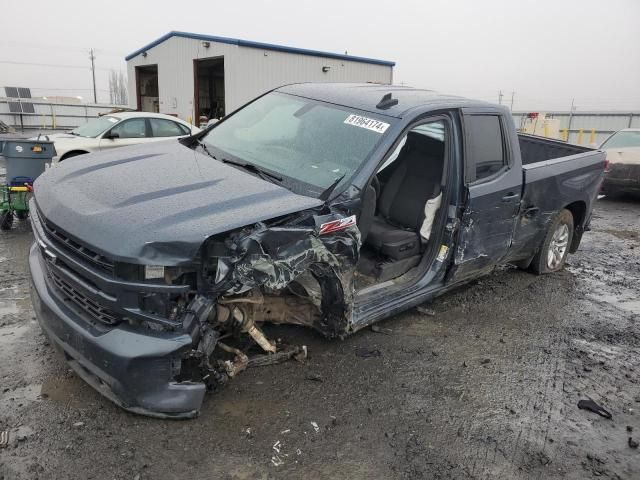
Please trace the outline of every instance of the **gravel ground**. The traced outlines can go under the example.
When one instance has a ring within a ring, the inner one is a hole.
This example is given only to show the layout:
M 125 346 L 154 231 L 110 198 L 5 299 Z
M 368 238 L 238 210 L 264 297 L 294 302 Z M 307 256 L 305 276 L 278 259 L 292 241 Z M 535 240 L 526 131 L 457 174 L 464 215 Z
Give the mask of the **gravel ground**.
M 435 301 L 432 315 L 408 312 L 381 323 L 382 331 L 365 330 L 344 341 L 327 341 L 302 328 L 286 327 L 272 328 L 270 333 L 309 345 L 309 361 L 304 365 L 294 362 L 249 370 L 231 382 L 225 390 L 207 397 L 200 418 L 188 421 L 159 421 L 124 412 L 96 393 L 71 372 L 41 334 L 29 305 L 26 257 L 32 237 L 26 222 L 0 237 L 0 430 L 9 430 L 9 445 L 0 451 L 0 479 L 245 479 L 308 478 L 312 479 L 535 478 L 640 478 L 640 450 L 629 445 L 640 438 L 640 293 L 640 200 L 602 200 L 597 204 L 593 226 L 565 271 L 540 278 L 508 267 Z M 591 398 L 613 414 L 610 420 L 576 406 L 579 400 Z M 380 357 L 360 358 L 354 353 L 360 347 L 380 350 Z

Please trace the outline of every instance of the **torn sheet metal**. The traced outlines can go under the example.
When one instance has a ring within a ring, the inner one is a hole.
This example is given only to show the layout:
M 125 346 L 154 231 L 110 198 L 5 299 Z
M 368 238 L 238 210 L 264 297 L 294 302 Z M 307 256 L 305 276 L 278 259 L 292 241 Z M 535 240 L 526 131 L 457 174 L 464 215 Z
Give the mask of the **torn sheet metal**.
M 239 294 L 258 287 L 281 291 L 298 278 L 309 272 L 317 281 L 322 292 L 320 309 L 322 313 L 322 321 L 313 326 L 329 337 L 347 333 L 349 316 L 348 310 L 354 291 L 352 276 L 359 257 L 360 233 L 354 221 L 343 222 L 340 229 L 334 229 L 330 235 L 321 235 L 322 225 L 337 225 L 343 219 L 338 215 L 313 216 L 313 225 L 285 227 L 280 226 L 270 227 L 261 222 L 250 228 L 237 232 L 230 237 L 232 256 L 219 258 L 215 289 L 226 296 Z

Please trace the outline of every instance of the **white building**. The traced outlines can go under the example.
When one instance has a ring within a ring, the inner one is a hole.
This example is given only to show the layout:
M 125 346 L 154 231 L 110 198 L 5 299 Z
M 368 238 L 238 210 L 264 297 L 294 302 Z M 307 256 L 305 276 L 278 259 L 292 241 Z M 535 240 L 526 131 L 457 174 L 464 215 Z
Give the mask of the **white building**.
M 174 115 L 189 121 L 202 118 L 218 118 L 236 109 L 255 97 L 280 85 L 299 82 L 359 82 L 392 83 L 394 62 L 262 43 L 236 39 L 173 31 L 126 56 L 130 107 L 145 111 L 151 111 Z

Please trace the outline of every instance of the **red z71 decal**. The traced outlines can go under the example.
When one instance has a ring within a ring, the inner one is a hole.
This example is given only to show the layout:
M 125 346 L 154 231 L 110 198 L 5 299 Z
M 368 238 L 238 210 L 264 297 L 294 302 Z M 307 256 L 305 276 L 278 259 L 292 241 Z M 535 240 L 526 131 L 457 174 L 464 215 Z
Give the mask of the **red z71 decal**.
M 352 214 L 352 216 L 337 220 L 321 224 L 319 234 L 320 235 L 331 233 L 343 230 L 349 227 L 356 225 L 356 216 Z

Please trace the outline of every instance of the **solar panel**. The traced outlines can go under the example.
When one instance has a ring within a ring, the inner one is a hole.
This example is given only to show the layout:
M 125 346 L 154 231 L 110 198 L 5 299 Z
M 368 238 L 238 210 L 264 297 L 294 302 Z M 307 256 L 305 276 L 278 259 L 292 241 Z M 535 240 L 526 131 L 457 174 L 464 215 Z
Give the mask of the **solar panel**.
M 10 99 L 8 102 L 10 113 L 21 114 L 23 113 L 28 114 L 35 114 L 35 109 L 33 103 L 26 101 L 20 101 L 23 99 L 32 99 L 30 88 L 20 87 L 4 87 L 6 97 Z M 13 100 L 17 98 L 17 101 Z
M 32 103 L 28 102 L 21 102 L 22 108 L 23 113 L 27 113 L 31 114 L 35 113 L 34 105 Z
M 6 97 L 11 98 L 19 98 L 18 88 L 14 87 L 4 87 Z
M 32 98 L 30 90 L 30 88 L 20 87 L 18 87 L 17 90 L 18 90 L 19 98 L 25 99 L 29 99 Z
M 20 102 L 10 101 L 8 102 L 10 113 L 22 113 L 22 109 L 21 104 Z

